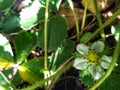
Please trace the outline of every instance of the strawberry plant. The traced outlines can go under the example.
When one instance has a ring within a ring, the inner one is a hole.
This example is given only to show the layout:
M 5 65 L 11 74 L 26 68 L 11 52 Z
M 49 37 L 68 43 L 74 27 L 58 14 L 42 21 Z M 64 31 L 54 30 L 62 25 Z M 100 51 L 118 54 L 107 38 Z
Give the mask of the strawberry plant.
M 75 0 L 29 0 L 0 0 L 0 90 L 33 90 L 37 89 L 52 90 L 59 90 L 54 88 L 58 83 L 69 78 L 71 79 L 78 80 L 78 86 L 83 84 L 82 88 L 84 87 L 90 90 L 96 90 L 94 89 L 105 90 L 119 90 L 120 87 L 119 82 L 120 77 L 119 74 L 119 68 L 120 61 L 119 63 L 120 33 L 119 35 L 120 25 L 120 8 L 118 7 L 120 3 L 118 0 L 111 0 L 111 4 L 108 0 Z M 72 67 L 79 73 L 78 77 L 60 77 Z

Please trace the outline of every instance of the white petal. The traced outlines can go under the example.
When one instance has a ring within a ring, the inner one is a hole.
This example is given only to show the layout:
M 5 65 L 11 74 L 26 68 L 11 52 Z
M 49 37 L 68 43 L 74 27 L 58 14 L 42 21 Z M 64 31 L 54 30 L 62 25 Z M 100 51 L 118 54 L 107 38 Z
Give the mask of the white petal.
M 101 67 L 98 65 L 97 66 L 94 64 L 90 66 L 89 65 L 88 70 L 94 79 L 97 80 L 103 75 L 103 71 Z
M 94 42 L 91 48 L 91 49 L 96 51 L 97 52 L 102 52 L 103 51 L 105 46 L 104 47 L 104 43 L 101 41 L 96 41 L 98 42 Z
M 96 68 L 96 72 L 97 70 L 95 78 L 97 80 L 102 76 L 104 72 L 102 68 L 100 68 L 102 67 L 98 65 Z
M 86 59 L 82 58 L 76 58 L 74 62 L 74 65 L 73 65 L 76 69 L 83 70 L 86 68 L 87 68 L 88 64 Z
M 109 66 L 112 60 L 112 57 L 104 55 L 100 58 L 100 64 L 104 69 L 108 69 Z
M 103 60 L 107 62 L 111 62 L 112 61 L 112 57 L 110 56 L 103 55 L 103 56 L 99 59 L 103 61 Z
M 88 70 L 92 76 L 93 78 L 95 76 L 95 72 L 94 74 L 95 70 L 95 64 L 93 64 L 89 66 L 88 69 Z
M 82 54 L 88 53 L 89 49 L 89 47 L 84 44 L 78 44 L 76 48 L 77 51 Z
M 105 69 L 109 69 L 108 68 L 110 64 L 107 63 L 109 62 L 103 61 L 102 61 L 100 65 Z

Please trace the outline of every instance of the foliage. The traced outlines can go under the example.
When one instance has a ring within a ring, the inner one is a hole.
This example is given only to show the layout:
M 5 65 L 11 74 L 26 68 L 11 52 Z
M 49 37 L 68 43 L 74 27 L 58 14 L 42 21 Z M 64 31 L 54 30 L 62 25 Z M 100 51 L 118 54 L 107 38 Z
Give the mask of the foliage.
M 62 44 L 62 43 L 65 39 L 67 35 L 67 26 L 66 21 L 63 17 L 59 16 L 52 18 L 48 21 L 48 30 L 47 34 L 48 42 L 48 50 L 54 50 L 55 49 Z M 38 42 L 40 46 L 40 47 L 44 48 L 44 25 L 41 25 L 41 26 L 38 33 L 38 40 L 41 42 Z
M 8 8 L 10 8 L 10 7 L 14 2 L 16 0 L 9 0 L 3 1 L 5 0 L 0 0 L 0 11 L 2 11 Z
M 32 0 L 28 1 L 29 3 L 25 2 L 28 0 L 23 1 L 23 6 L 16 4 L 17 0 L 0 0 L 0 90 L 19 90 L 17 89 L 26 90 L 32 90 L 36 88 L 44 87 L 47 90 L 53 88 L 58 79 L 60 78 L 61 74 L 71 67 L 73 67 L 75 62 L 76 67 L 83 68 L 79 70 L 79 79 L 81 83 L 91 90 L 98 88 L 100 90 L 118 90 L 120 87 L 119 82 L 120 78 L 119 74 L 120 68 L 119 66 L 120 62 L 117 61 L 119 54 L 120 43 L 119 36 L 120 24 L 118 15 L 120 14 L 120 9 L 116 6 L 120 4 L 114 3 L 113 10 L 109 10 L 111 3 L 109 4 L 108 0 L 102 0 L 103 4 L 100 2 L 101 0 L 92 0 L 90 3 L 89 0 L 80 0 L 81 2 L 82 8 L 76 7 L 78 4 L 76 5 L 74 0 L 69 0 L 65 1 L 59 0 Z M 93 79 L 99 74 L 98 71 L 102 72 L 104 70 L 104 72 L 100 75 L 99 80 Z M 107 10 L 113 14 L 110 18 L 109 14 L 103 13 Z M 110 58 L 104 56 L 111 56 L 113 58 L 109 61 Z M 101 7 L 102 4 L 107 5 L 106 7 Z M 28 86 L 23 87 L 25 82 Z M 86 64 L 82 63 L 86 60 Z M 102 66 L 106 68 L 102 69 L 101 70 Z M 88 13 L 86 10 L 87 8 L 89 11 Z M 100 58 L 101 62 L 97 59 Z M 94 67 L 100 68 L 99 70 Z M 99 43 L 101 45 L 95 45 Z M 86 59 L 92 61 L 87 61 Z M 111 0 L 112 3 L 114 0 Z M 118 0 L 114 1 L 118 2 Z M 18 8 L 20 9 L 18 12 Z M 107 62 L 109 62 L 109 66 Z M 112 41 L 111 36 L 113 39 Z M 77 57 L 77 64 L 76 60 Z M 99 65 L 99 67 L 96 66 Z

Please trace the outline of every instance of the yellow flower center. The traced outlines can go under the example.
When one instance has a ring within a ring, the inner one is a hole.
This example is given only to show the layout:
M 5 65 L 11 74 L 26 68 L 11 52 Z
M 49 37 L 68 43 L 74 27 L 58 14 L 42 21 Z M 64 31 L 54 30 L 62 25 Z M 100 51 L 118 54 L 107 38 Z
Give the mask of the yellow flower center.
M 86 56 L 87 60 L 88 60 L 93 63 L 96 63 L 98 60 L 99 56 L 96 52 L 92 51 L 90 51 Z

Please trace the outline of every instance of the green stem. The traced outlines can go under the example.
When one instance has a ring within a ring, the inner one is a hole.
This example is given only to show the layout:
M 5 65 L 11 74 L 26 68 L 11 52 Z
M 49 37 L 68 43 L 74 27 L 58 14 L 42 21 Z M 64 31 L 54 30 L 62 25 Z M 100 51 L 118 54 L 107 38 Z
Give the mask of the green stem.
M 58 69 L 60 70 L 56 70 L 58 71 L 53 75 L 45 79 L 34 84 L 25 88 L 24 88 L 20 90 L 33 90 L 38 87 L 42 87 L 44 84 L 50 80 L 51 80 L 57 77 L 58 79 L 58 75 L 59 76 L 64 72 L 70 68 L 73 63 L 73 58 L 72 60 L 70 59 L 74 57 L 71 57 L 71 58 L 67 60 L 63 66 Z
M 83 32 L 83 28 L 84 30 L 86 16 L 88 4 L 90 0 L 86 0 L 84 12 L 82 21 L 81 30 L 81 35 Z
M 46 4 L 45 17 L 44 30 L 44 69 L 47 70 L 48 70 L 48 67 L 47 62 L 48 64 L 47 59 L 48 55 L 47 54 L 48 50 L 47 45 L 47 31 L 48 27 L 47 29 L 48 16 L 48 12 L 49 0 L 46 0 Z M 46 72 L 45 70 L 44 74 L 44 78 L 45 80 L 48 76 L 48 71 Z M 44 86 L 45 90 L 48 83 L 45 83 L 45 88 Z
M 102 26 L 102 21 L 100 13 L 98 7 L 96 0 L 93 0 L 93 2 L 95 10 L 98 23 L 99 27 Z M 104 42 L 105 42 L 105 37 L 104 28 L 101 32 L 101 36 Z
M 104 79 L 108 79 L 107 78 L 111 73 L 114 67 L 119 55 L 120 51 L 120 32 L 119 34 L 119 39 L 116 47 L 115 50 L 112 61 L 107 71 L 104 76 L 99 79 L 91 88 L 88 89 L 90 90 L 94 90 L 99 86 L 106 80 Z
M 88 38 L 85 42 L 86 43 L 92 39 L 104 28 L 108 25 L 115 19 L 116 19 L 116 18 L 120 13 L 120 9 L 118 9 L 113 15 L 113 16 L 109 18 L 106 22 L 101 25 L 103 26 L 101 26 L 96 30 L 95 31 L 92 35 L 92 36 Z
M 79 31 L 79 25 L 78 21 L 74 8 L 73 4 L 71 0 L 68 0 L 68 2 L 70 6 L 74 16 L 76 26 L 77 36 L 77 42 L 79 42 L 79 36 L 80 38 Z
M 44 68 L 47 69 L 47 50 L 48 52 L 47 45 L 47 26 L 48 16 L 48 12 L 49 0 L 46 0 L 46 7 L 45 14 L 45 18 L 44 31 L 44 48 L 45 52 L 44 55 Z
M 68 65 L 67 69 L 68 68 L 72 65 L 73 61 L 70 61 L 74 58 L 73 57 L 72 55 L 71 57 L 58 68 L 55 73 L 57 73 L 61 71 L 62 68 L 63 70 L 66 66 L 67 65 Z M 58 75 L 53 79 L 52 79 L 50 84 L 47 89 L 48 90 L 52 90 L 53 87 L 56 82 L 60 76 L 62 74 Z

